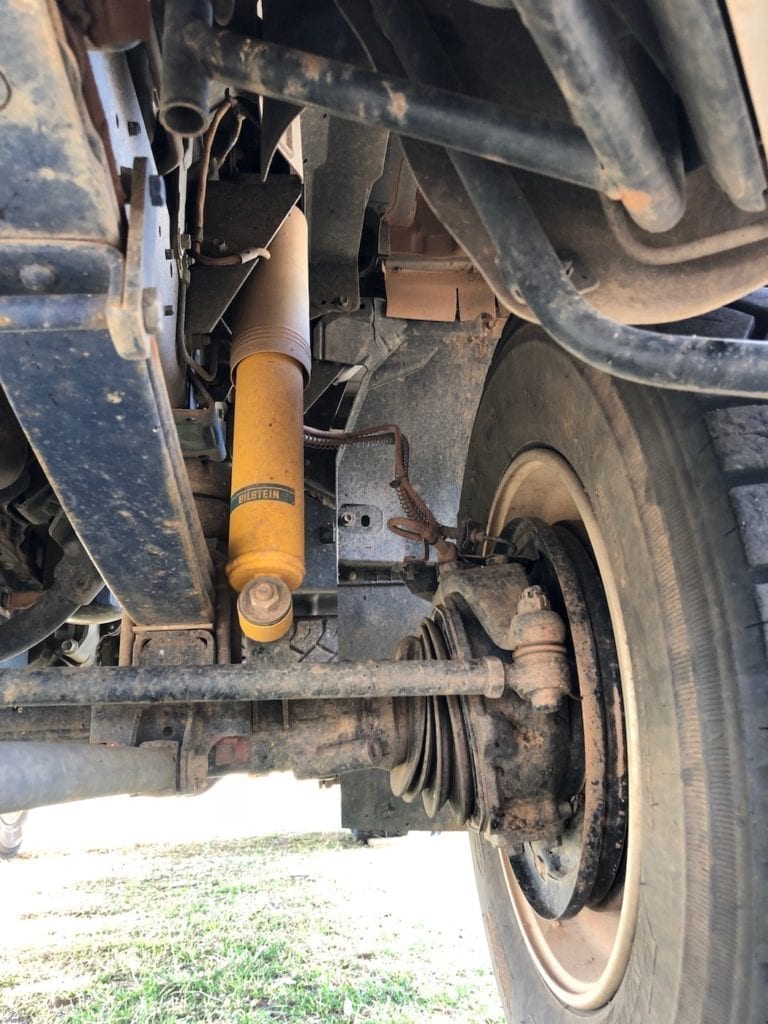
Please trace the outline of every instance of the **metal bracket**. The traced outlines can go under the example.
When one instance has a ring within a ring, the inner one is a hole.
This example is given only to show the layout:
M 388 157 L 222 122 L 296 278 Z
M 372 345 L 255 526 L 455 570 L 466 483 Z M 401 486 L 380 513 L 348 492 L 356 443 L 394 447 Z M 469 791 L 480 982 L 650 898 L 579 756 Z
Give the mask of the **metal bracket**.
M 151 173 L 148 158 L 140 157 L 134 160 L 131 182 L 130 209 L 125 262 L 119 285 L 113 281 L 106 307 L 106 317 L 113 343 L 118 354 L 125 359 L 148 359 L 150 352 L 150 335 L 159 330 L 161 313 L 158 291 L 153 282 L 156 278 L 154 263 L 155 246 L 148 241 L 154 238 L 158 228 L 158 210 L 165 207 L 165 191 L 163 178 Z

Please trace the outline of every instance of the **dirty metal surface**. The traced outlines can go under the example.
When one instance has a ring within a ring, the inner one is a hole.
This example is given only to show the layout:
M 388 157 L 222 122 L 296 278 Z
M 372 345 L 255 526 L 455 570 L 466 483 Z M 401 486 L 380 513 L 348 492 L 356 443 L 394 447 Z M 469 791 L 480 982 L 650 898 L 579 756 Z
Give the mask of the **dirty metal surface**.
M 305 499 L 305 557 L 306 571 L 304 579 L 296 594 L 300 596 L 304 607 L 311 601 L 319 602 L 324 599 L 335 598 L 337 581 L 336 570 L 335 525 L 335 515 L 332 509 L 320 503 L 317 499 L 307 495 Z
M 191 20 L 184 30 L 184 40 L 191 58 L 200 61 L 211 76 L 226 82 L 232 87 L 323 110 L 347 120 L 377 125 L 384 129 L 440 145 L 449 145 L 472 154 L 601 190 L 610 187 L 581 131 L 571 126 L 517 115 L 509 107 L 448 90 L 417 84 L 405 78 L 380 75 L 354 65 L 205 26 L 204 22 Z
M 161 184 L 148 157 L 134 159 L 131 181 L 132 198 L 125 259 L 117 248 L 122 235 L 110 159 L 103 138 L 94 130 L 80 90 L 82 68 L 65 46 L 55 7 L 35 2 L 7 9 L 0 49 L 0 59 L 8 85 L 0 144 L 2 165 L 15 170 L 0 187 L 2 253 L 0 260 L 0 381 L 67 515 L 114 594 L 136 622 L 210 622 L 207 552 L 197 522 L 169 407 L 165 382 L 152 332 L 162 338 L 165 313 L 155 284 L 157 247 L 168 227 Z M 115 86 L 116 119 L 124 115 L 124 98 Z
M 457 831 L 462 829 L 448 809 L 444 809 L 432 819 L 427 816 L 420 802 L 410 804 L 393 795 L 390 785 L 388 772 L 376 768 L 346 773 L 340 777 L 341 799 L 341 827 L 368 832 L 382 832 L 388 836 L 401 835 L 411 831 Z
M 477 406 L 501 325 L 482 317 L 471 324 L 439 324 L 393 321 L 380 317 L 377 305 L 370 326 L 361 326 L 361 339 L 373 335 L 376 341 L 366 356 L 369 370 L 355 401 L 347 429 L 354 430 L 384 422 L 397 423 L 410 442 L 410 479 L 441 523 L 455 526 L 466 450 Z M 359 518 L 338 524 L 339 562 L 400 562 L 407 555 L 421 555 L 421 546 L 407 543 L 386 529 L 386 518 L 400 514 L 396 495 L 390 485 L 394 473 L 392 447 L 342 449 L 338 459 L 337 506 L 371 506 L 382 515 L 368 514 L 368 526 Z M 351 325 L 339 328 L 339 342 L 334 336 L 334 325 L 327 325 L 324 343 L 329 359 L 342 357 L 342 332 L 350 333 Z
M 388 254 L 384 266 L 388 317 L 449 322 L 474 320 L 482 314 L 495 314 L 495 296 L 466 254 L 446 230 L 426 204 L 422 196 L 417 193 L 410 223 L 384 223 L 382 233 Z
M 338 595 L 339 642 L 340 657 L 345 661 L 366 658 L 382 659 L 391 658 L 399 640 L 418 624 L 429 608 L 428 603 L 412 595 L 406 587 L 396 582 L 380 583 L 348 583 L 339 586 Z
M 355 698 L 373 698 L 403 695 L 430 695 L 442 693 L 500 695 L 505 685 L 505 668 L 497 658 L 482 658 L 463 662 L 419 663 L 369 661 L 260 666 L 256 670 L 239 665 L 163 666 L 124 668 L 4 669 L 0 675 L 0 706 L 33 706 L 132 703 L 193 703 L 197 702 Z
M 133 664 L 138 667 L 145 667 L 175 665 L 212 665 L 215 660 L 216 648 L 212 631 L 197 629 L 195 630 L 152 630 L 148 631 L 134 630 Z
M 357 701 L 340 699 L 323 701 L 301 700 L 284 703 L 259 705 L 255 710 L 252 731 L 249 736 L 234 740 L 230 737 L 223 738 L 213 750 L 211 759 L 213 775 L 223 771 L 246 770 L 261 773 L 290 770 L 299 778 L 325 778 L 380 763 L 387 767 L 402 757 L 403 738 L 398 729 L 391 700 L 371 700 Z
M 347 583 L 339 587 L 338 596 L 339 646 L 340 656 L 346 660 L 368 657 L 383 659 L 391 657 L 400 638 L 416 629 L 430 606 L 423 600 L 416 597 L 402 584 L 391 583 Z M 408 803 L 392 794 L 388 773 L 378 770 L 370 769 L 341 775 L 340 782 L 343 826 L 368 831 L 384 831 L 390 834 L 409 831 L 436 831 L 451 830 L 457 827 L 450 810 L 441 811 L 434 819 L 428 817 L 421 802 Z
M 273 175 L 265 182 L 259 181 L 255 175 L 241 175 L 237 182 L 212 181 L 208 184 L 205 213 L 206 239 L 222 241 L 230 253 L 258 247 L 267 248 L 298 199 L 301 192 L 301 182 L 297 177 L 286 175 Z M 186 325 L 190 334 L 205 334 L 211 332 L 256 265 L 252 262 L 230 266 L 204 266 L 198 263 L 192 266 L 190 286 L 187 294 Z
M 579 776 L 570 764 L 569 751 L 577 748 L 567 707 L 551 714 L 538 711 L 509 687 L 497 701 L 473 696 L 458 700 L 443 696 L 397 702 L 406 716 L 409 739 L 405 759 L 390 772 L 391 787 L 408 801 L 420 797 L 429 815 L 448 805 L 459 820 L 497 846 L 513 849 L 533 839 L 557 837 L 563 830 L 562 796 L 570 796 Z M 459 595 L 441 593 L 428 619 L 399 645 L 397 656 L 416 664 L 432 664 L 434 659 L 462 659 L 472 656 L 501 654 L 471 612 L 469 605 Z
M 162 181 L 158 176 L 151 144 L 151 132 L 145 123 L 124 53 L 89 51 L 88 60 L 102 107 L 107 113 L 101 126 L 102 138 L 109 147 L 115 169 L 120 173 L 122 185 L 129 190 L 130 206 L 124 207 L 129 226 L 127 263 L 136 265 L 130 273 L 133 289 L 154 288 L 155 322 L 153 326 L 165 378 L 173 404 L 180 403 L 184 394 L 184 376 L 179 366 L 176 350 L 176 327 L 178 312 L 178 273 L 175 261 L 168 258 L 173 249 L 170 217 Z M 123 305 L 128 308 L 134 303 L 141 309 L 142 297 L 123 290 Z M 132 346 L 129 332 L 123 343 L 123 353 L 130 358 Z M 146 358 L 146 347 L 135 346 L 135 355 Z
M 41 0 L 23 4 L 6 4 L 3 8 L 3 28 L 0 38 L 0 107 L 3 116 L 0 137 L 0 164 L 5 170 L 0 185 L 0 238 L 45 239 L 52 236 L 118 245 L 120 235 L 119 211 L 109 174 L 104 171 L 108 160 L 102 142 L 90 125 L 80 87 L 80 73 L 73 55 L 62 41 L 63 35 L 56 8 Z
M 304 151 L 307 212 L 312 224 L 310 243 L 310 314 L 318 316 L 333 309 L 356 310 L 360 304 L 358 254 L 366 206 L 373 182 L 382 174 L 388 133 L 378 128 L 351 123 L 308 109 L 301 116 Z
M 61 331 L 13 331 L 0 333 L 0 380 L 32 445 L 49 476 L 64 509 L 116 598 L 134 621 L 143 624 L 201 623 L 210 621 L 208 558 L 197 520 L 158 361 L 154 354 L 146 361 L 124 360 L 116 352 L 108 330 L 73 329 Z

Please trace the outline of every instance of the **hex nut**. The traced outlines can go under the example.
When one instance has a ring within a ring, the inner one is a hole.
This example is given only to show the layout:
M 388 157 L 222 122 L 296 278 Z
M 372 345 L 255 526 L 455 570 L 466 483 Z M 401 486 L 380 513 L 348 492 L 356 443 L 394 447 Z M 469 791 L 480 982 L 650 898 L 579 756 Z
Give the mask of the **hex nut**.
M 264 626 L 278 622 L 290 611 L 292 600 L 291 592 L 286 583 L 278 577 L 256 577 L 244 586 L 238 598 L 238 612 L 248 621 L 255 625 Z

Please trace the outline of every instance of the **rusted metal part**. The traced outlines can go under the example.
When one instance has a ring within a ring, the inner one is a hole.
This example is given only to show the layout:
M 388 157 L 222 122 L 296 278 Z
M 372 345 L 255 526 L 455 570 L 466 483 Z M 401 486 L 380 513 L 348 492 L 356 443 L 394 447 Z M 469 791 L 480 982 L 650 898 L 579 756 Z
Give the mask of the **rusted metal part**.
M 670 274 L 665 268 L 639 263 L 625 253 L 607 227 L 600 204 L 591 193 L 528 174 L 521 181 L 526 200 L 532 206 L 555 252 L 577 252 L 592 281 L 589 304 L 621 324 L 658 324 L 694 315 L 729 302 L 762 284 L 768 273 L 768 244 L 721 253 L 706 260 L 689 261 L 683 274 Z M 400 142 L 420 188 L 437 215 L 470 256 L 504 308 L 529 321 L 536 321 L 537 313 L 514 297 L 512 284 L 499 273 L 495 249 L 482 222 L 478 218 L 444 149 L 403 138 Z M 686 173 L 687 212 L 675 230 L 658 237 L 659 243 L 676 244 L 730 228 L 738 212 L 711 179 L 705 167 Z M 537 72 L 525 62 L 525 33 L 505 35 L 503 44 L 497 41 L 494 75 L 484 74 L 481 81 L 490 94 L 499 96 L 510 90 L 524 102 L 535 95 L 525 84 Z M 365 5 L 344 2 L 345 15 L 374 56 L 377 69 L 383 73 L 402 73 L 402 67 Z M 462 18 L 462 36 L 472 35 L 474 23 L 492 28 L 481 8 Z M 455 52 L 450 55 L 464 77 L 473 75 L 468 59 Z M 545 98 L 545 82 L 538 71 L 536 99 Z M 556 108 L 550 94 L 541 110 L 546 115 Z M 478 26 L 475 51 L 483 44 L 483 34 Z M 501 60 L 513 71 L 500 78 Z M 581 284 L 575 274 L 569 281 L 580 292 Z M 649 234 L 649 245 L 658 238 Z M 702 190 L 702 177 L 709 185 Z
M 617 660 L 604 593 L 591 559 L 574 534 L 535 520 L 521 520 L 503 534 L 526 566 L 498 563 L 443 574 L 431 618 L 400 644 L 397 655 L 408 660 L 459 658 L 500 651 L 487 629 L 500 636 L 503 648 L 514 648 L 523 696 L 515 692 L 515 670 L 508 674 L 509 688 L 498 702 L 473 696 L 454 703 L 442 697 L 394 703 L 407 739 L 403 760 L 390 771 L 392 790 L 410 800 L 421 794 L 429 814 L 449 802 L 458 818 L 511 855 L 512 869 L 533 907 L 546 919 L 567 918 L 586 905 L 597 906 L 611 888 L 621 863 L 627 816 L 626 759 Z M 558 700 L 534 702 L 532 696 L 554 682 Z M 525 666 L 526 647 L 536 667 L 529 680 Z M 573 701 L 561 701 L 566 688 L 573 688 Z M 484 572 L 489 573 L 489 587 L 478 583 Z M 495 593 L 499 614 L 489 615 Z M 520 592 L 521 578 L 532 584 Z
M 485 632 L 494 644 L 502 650 L 507 650 L 510 626 L 514 611 L 523 593 L 530 584 L 522 565 L 505 560 L 501 563 L 476 566 L 458 563 L 453 571 L 441 571 L 435 601 L 439 603 L 447 595 L 459 595 L 465 600 Z
M 667 230 L 679 220 L 684 208 L 684 197 L 659 146 L 631 78 L 608 33 L 599 6 L 590 0 L 565 5 L 547 2 L 537 4 L 522 0 L 515 5 L 559 86 L 576 124 L 583 130 L 599 160 L 606 182 L 603 192 L 623 202 L 630 215 L 649 231 Z M 374 8 L 400 61 L 412 79 L 455 89 L 458 77 L 419 3 L 374 1 Z
M 607 186 L 594 155 L 578 129 L 516 115 L 506 107 L 446 90 L 412 83 L 405 79 L 380 75 L 355 66 L 220 30 L 208 28 L 202 21 L 188 21 L 182 33 L 192 60 L 203 64 L 209 74 L 238 89 L 323 109 L 338 116 L 440 144 L 448 144 L 471 153 L 602 191 Z M 179 106 L 192 105 L 192 99 L 182 99 Z
M 381 244 L 389 254 L 384 263 L 388 317 L 436 321 L 472 321 L 482 314 L 495 314 L 495 296 L 471 261 L 431 211 L 420 194 L 416 193 L 413 215 L 406 225 L 385 220 L 386 232 Z
M 625 64 L 609 34 L 601 7 L 595 0 L 572 0 L 567 5 L 551 0 L 515 0 L 515 6 L 557 82 L 576 122 L 584 131 L 613 185 L 609 198 L 620 200 L 633 220 L 646 230 L 655 232 L 668 230 L 680 220 L 685 204 L 683 192 L 667 159 L 661 149 Z
M 211 774 L 216 775 L 234 770 L 261 773 L 276 771 L 291 771 L 299 778 L 322 778 L 349 771 L 376 766 L 387 768 L 402 758 L 405 739 L 395 718 L 391 700 L 350 701 L 346 700 L 311 701 L 297 700 L 284 705 L 258 705 L 251 736 L 237 738 L 225 737 L 211 750 Z
M 614 881 L 623 850 L 626 821 L 626 762 L 616 653 L 605 598 L 597 573 L 581 543 L 565 528 L 549 526 L 537 519 L 521 520 L 512 534 L 513 543 L 527 556 L 537 556 L 529 575 L 547 592 L 567 622 L 570 653 L 574 666 L 572 686 L 575 700 L 570 702 L 578 730 L 578 784 L 568 798 L 570 812 L 564 807 L 565 824 L 555 844 L 549 839 L 536 840 L 513 858 L 512 867 L 528 900 L 544 918 L 569 918 L 586 904 L 598 904 Z
M 624 326 L 598 314 L 580 295 L 564 273 L 560 261 L 515 180 L 505 168 L 452 151 L 451 158 L 462 179 L 466 190 L 497 250 L 496 266 L 511 289 L 517 288 L 533 314 L 552 337 L 577 358 L 609 374 L 656 387 L 768 398 L 768 351 L 760 341 L 676 335 Z
M 457 819 L 485 836 L 492 844 L 512 849 L 535 838 L 555 838 L 564 827 L 561 813 L 562 793 L 568 791 L 568 751 L 571 740 L 567 717 L 563 714 L 543 715 L 509 688 L 498 702 L 477 697 L 454 700 L 443 697 L 395 702 L 403 733 L 409 738 L 402 761 L 389 772 L 393 792 L 409 802 L 421 795 L 427 814 L 435 815 L 448 803 Z M 465 598 L 455 593 L 441 594 L 430 618 L 423 621 L 418 635 L 406 637 L 397 653 L 409 663 L 432 664 L 434 659 L 464 659 L 482 651 L 498 651 L 471 612 Z M 459 578 L 461 573 L 449 573 L 449 581 Z
M 323 431 L 304 426 L 304 443 L 310 447 L 335 449 L 350 445 L 363 446 L 394 445 L 395 475 L 391 485 L 396 491 L 405 516 L 388 518 L 387 525 L 392 532 L 407 539 L 424 542 L 425 552 L 434 545 L 438 561 L 443 564 L 456 560 L 456 546 L 446 539 L 445 527 L 439 523 L 425 501 L 415 489 L 409 478 L 410 449 L 408 440 L 396 424 L 382 424 L 350 431 Z M 350 511 L 342 514 L 351 516 Z
M 510 681 L 513 688 L 535 708 L 544 711 L 554 711 L 559 707 L 563 699 L 571 690 L 570 673 L 565 642 L 566 627 L 563 620 L 551 607 L 549 599 L 541 587 L 536 586 L 525 589 L 518 600 L 516 613 L 511 622 L 505 647 L 514 653 L 514 672 Z
M 140 668 L 174 665 L 213 665 L 216 654 L 216 645 L 211 630 L 191 629 L 186 630 L 170 629 L 147 631 L 134 627 L 133 665 Z
M 271 626 L 282 620 L 292 611 L 292 598 L 290 589 L 280 577 L 262 576 L 249 581 L 240 592 L 237 603 L 238 612 L 251 624 L 259 626 Z
M 765 210 L 766 180 L 759 148 L 754 133 L 750 111 L 732 49 L 722 10 L 716 0 L 648 0 L 672 73 L 677 90 L 683 102 L 702 157 L 720 186 L 739 209 L 756 212 Z
M 409 475 L 427 499 L 435 519 L 443 524 L 455 522 L 460 486 L 461 462 L 454 453 L 464 451 L 490 360 L 501 329 L 501 321 L 483 317 L 471 324 L 437 324 L 404 322 L 385 317 L 382 300 L 375 300 L 370 309 L 321 323 L 316 354 L 350 364 L 361 362 L 368 369 L 350 415 L 348 431 L 387 419 L 396 421 L 405 435 L 419 440 L 410 454 Z M 386 447 L 368 448 L 353 445 L 342 448 L 337 462 L 338 560 L 364 580 L 364 562 L 375 562 L 378 566 L 402 562 L 405 553 L 423 555 L 423 543 L 404 547 L 402 539 L 382 527 L 393 506 L 391 454 Z M 354 635 L 373 640 L 363 622 L 370 611 L 362 602 L 355 615 Z M 424 394 L 441 394 L 440 403 L 424 403 Z M 345 608 L 356 599 L 352 588 L 346 588 Z M 443 383 L 449 377 L 455 385 L 446 391 Z M 424 614 L 422 609 L 414 617 L 414 627 Z M 347 522 L 340 517 L 347 512 L 354 517 Z
M 5 86 L 5 99 L 0 86 L 3 126 L 0 135 L 0 165 L 7 170 L 0 184 L 0 239 L 44 240 L 53 236 L 118 245 L 120 240 L 120 220 L 118 206 L 108 171 L 106 154 L 99 138 L 89 128 L 89 120 L 79 86 L 79 74 L 74 57 L 64 41 L 64 34 L 56 7 L 43 0 L 33 0 L 29 3 L 4 5 L 0 60 Z
M 242 666 L 199 666 L 79 669 L 3 669 L 0 673 L 0 706 L 79 705 L 97 703 L 187 703 L 221 701 L 367 697 L 449 694 L 484 694 L 491 698 L 498 697 L 505 688 L 504 665 L 497 658 L 487 657 L 461 663 L 407 664 L 395 662 L 367 662 L 273 667 L 252 671 Z
M 142 0 L 69 0 L 64 0 L 63 6 L 66 12 L 95 48 L 111 51 L 128 50 L 140 42 L 150 39 L 150 6 Z
M 205 666 L 213 664 L 218 654 L 218 630 L 215 636 L 213 629 L 147 629 L 136 626 L 124 617 L 121 626 L 119 664 L 148 668 L 156 666 L 189 665 Z M 137 742 L 147 705 L 143 704 L 95 703 L 91 706 L 90 743 L 103 742 L 118 746 L 134 746 Z M 230 660 L 227 644 L 227 665 Z

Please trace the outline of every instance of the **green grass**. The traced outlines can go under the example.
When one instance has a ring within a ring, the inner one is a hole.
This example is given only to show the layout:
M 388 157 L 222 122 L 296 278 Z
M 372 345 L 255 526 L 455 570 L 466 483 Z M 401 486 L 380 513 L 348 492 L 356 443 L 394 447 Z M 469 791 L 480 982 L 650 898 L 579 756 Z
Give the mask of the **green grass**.
M 65 869 L 50 890 L 38 892 L 22 922 L 36 941 L 18 946 L 0 962 L 0 1024 L 266 1024 L 270 1022 L 408 1024 L 454 1020 L 463 1024 L 501 1024 L 493 983 L 486 970 L 465 964 L 459 948 L 449 954 L 418 921 L 405 927 L 394 913 L 367 911 L 365 872 L 352 890 L 344 879 L 364 866 L 362 858 L 371 855 L 342 834 L 260 838 L 167 847 L 146 846 L 127 852 L 90 851 L 87 875 L 67 882 Z

